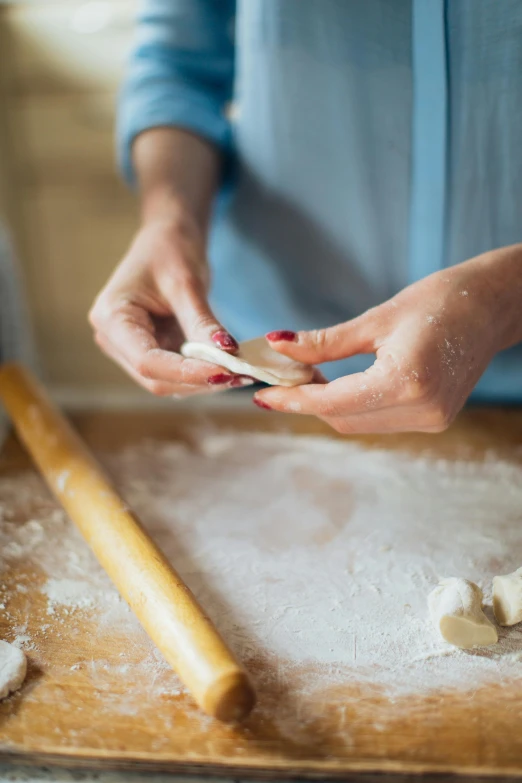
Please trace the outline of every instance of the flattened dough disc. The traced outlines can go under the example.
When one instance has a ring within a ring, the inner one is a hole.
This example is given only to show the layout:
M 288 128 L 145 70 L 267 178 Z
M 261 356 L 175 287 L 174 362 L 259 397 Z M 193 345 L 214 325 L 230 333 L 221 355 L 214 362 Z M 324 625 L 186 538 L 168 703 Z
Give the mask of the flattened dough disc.
M 264 336 L 240 343 L 238 355 L 232 355 L 225 352 L 216 347 L 206 344 L 197 342 L 188 342 L 181 346 L 181 354 L 186 357 L 210 362 L 221 366 L 234 373 L 253 377 L 267 384 L 285 386 L 290 387 L 305 384 L 311 381 L 314 371 L 313 367 L 294 361 L 272 350 Z
M 19 688 L 25 679 L 27 668 L 27 663 L 25 655 L 20 649 L 9 643 L 0 640 L 0 701 Z
M 466 579 L 454 578 L 441 579 L 438 586 L 428 595 L 428 604 L 432 620 L 442 636 L 449 643 L 463 649 L 468 649 L 473 647 L 493 645 L 499 640 L 496 628 L 483 611 L 482 605 L 483 597 L 481 589 L 474 583 Z

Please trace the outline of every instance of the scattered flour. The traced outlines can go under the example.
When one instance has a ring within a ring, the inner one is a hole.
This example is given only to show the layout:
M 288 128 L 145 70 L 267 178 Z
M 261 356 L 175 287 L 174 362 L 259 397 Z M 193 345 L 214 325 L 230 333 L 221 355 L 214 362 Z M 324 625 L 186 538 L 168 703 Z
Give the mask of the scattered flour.
M 441 688 L 475 689 L 481 683 L 522 677 L 522 627 L 500 629 L 499 643 L 490 648 L 470 651 L 453 650 L 438 637 L 427 618 L 426 596 L 441 577 L 456 574 L 479 583 L 490 603 L 492 576 L 519 568 L 522 549 L 522 466 L 490 455 L 480 462 L 416 458 L 394 451 L 369 450 L 347 441 L 285 435 L 194 433 L 193 444 L 146 442 L 104 459 L 121 492 L 205 607 L 233 649 L 246 662 L 262 659 L 278 660 L 277 676 L 284 680 L 313 666 L 314 682 L 306 686 L 306 676 L 297 677 L 300 687 L 328 687 L 344 682 L 372 681 L 392 696 Z M 119 626 L 131 641 L 141 632 L 136 621 L 107 579 L 77 532 L 47 494 L 39 478 L 30 474 L 0 479 L 0 567 L 8 568 L 19 556 L 12 545 L 20 546 L 24 558 L 35 561 L 48 577 L 41 588 L 49 613 L 50 632 L 66 633 L 69 611 L 96 613 L 99 635 Z M 74 665 L 90 667 L 92 674 L 110 683 L 111 669 L 107 662 L 94 660 Z M 144 665 L 159 673 L 168 667 L 151 646 Z M 10 518 L 11 501 L 16 500 L 31 521 L 23 523 Z M 26 630 L 21 627 L 17 644 L 27 645 Z M 36 497 L 40 513 L 37 521 L 31 518 Z M 10 594 L 0 585 L 0 601 Z M 137 706 L 129 699 L 129 715 Z
M 72 609 L 82 609 L 93 607 L 96 602 L 96 595 L 91 592 L 91 587 L 89 582 L 73 579 L 58 579 L 52 578 L 47 581 L 42 591 L 48 596 L 48 605 L 54 608 L 57 606 L 66 606 Z

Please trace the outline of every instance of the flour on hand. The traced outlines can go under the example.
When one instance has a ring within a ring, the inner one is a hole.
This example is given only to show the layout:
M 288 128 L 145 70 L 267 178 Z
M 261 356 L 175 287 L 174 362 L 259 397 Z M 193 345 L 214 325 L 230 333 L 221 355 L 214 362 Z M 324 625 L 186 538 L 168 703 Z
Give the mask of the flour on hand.
M 428 595 L 428 605 L 431 617 L 435 626 L 447 642 L 460 648 L 466 649 L 478 646 L 486 646 L 494 644 L 498 641 L 498 635 L 494 625 L 485 615 L 482 608 L 483 594 L 479 587 L 473 582 L 459 578 L 448 578 L 440 581 L 438 586 Z
M 5 698 L 11 693 L 17 690 L 22 684 L 25 678 L 27 669 L 27 663 L 25 655 L 20 649 L 15 646 L 4 641 L 0 641 L 0 700 Z
M 312 380 L 314 369 L 310 366 L 294 361 L 272 349 L 264 337 L 260 337 L 252 340 L 240 343 L 239 352 L 235 355 L 229 354 L 212 345 L 196 342 L 188 342 L 181 346 L 181 354 L 187 358 L 203 360 L 219 365 L 234 373 L 250 376 L 267 384 L 291 387 L 308 383 Z
M 522 621 L 522 568 L 520 568 L 511 574 L 500 576 L 495 576 L 493 580 L 493 604 L 495 616 L 499 624 L 503 626 L 512 626 Z

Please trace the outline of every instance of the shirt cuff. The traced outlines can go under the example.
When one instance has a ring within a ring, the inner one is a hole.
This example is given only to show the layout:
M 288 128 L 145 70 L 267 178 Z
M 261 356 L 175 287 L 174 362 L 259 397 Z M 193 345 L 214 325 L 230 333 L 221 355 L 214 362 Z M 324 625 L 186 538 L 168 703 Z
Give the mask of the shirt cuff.
M 132 157 L 132 146 L 137 136 L 143 132 L 156 127 L 177 127 L 191 131 L 201 136 L 221 149 L 225 156 L 224 178 L 230 175 L 233 144 L 231 127 L 229 121 L 214 102 L 200 93 L 184 89 L 176 90 L 174 94 L 170 85 L 160 90 L 155 86 L 148 85 L 134 90 L 131 85 L 121 93 L 116 137 L 119 164 L 124 177 L 131 186 L 135 186 L 136 180 Z

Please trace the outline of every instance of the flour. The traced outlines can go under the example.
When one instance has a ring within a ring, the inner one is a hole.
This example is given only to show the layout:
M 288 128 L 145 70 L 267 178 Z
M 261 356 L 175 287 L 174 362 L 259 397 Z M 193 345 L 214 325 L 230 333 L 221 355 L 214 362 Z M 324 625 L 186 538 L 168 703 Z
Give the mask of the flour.
M 195 431 L 192 445 L 148 441 L 104 459 L 120 491 L 201 602 L 235 652 L 244 662 L 271 661 L 263 676 L 309 690 L 362 681 L 377 685 L 391 697 L 440 689 L 473 690 L 484 683 L 522 677 L 522 627 L 499 629 L 499 643 L 488 649 L 457 651 L 442 642 L 428 620 L 425 597 L 443 575 L 457 574 L 479 583 L 490 604 L 492 576 L 520 567 L 522 547 L 522 466 L 490 455 L 482 462 L 465 460 L 453 462 L 390 451 L 369 450 L 347 441 L 286 435 L 212 433 Z M 71 612 L 95 615 L 100 636 L 119 628 L 130 642 L 143 645 L 146 652 L 139 665 L 163 691 L 180 692 L 177 680 L 164 684 L 168 666 L 151 645 L 64 513 L 58 510 L 37 477 L 28 475 L 0 479 L 0 566 L 10 567 L 21 555 L 6 546 L 14 544 L 45 573 L 40 592 L 48 607 L 49 633 L 66 635 Z M 95 659 L 84 664 L 103 686 L 109 688 L 115 665 Z M 10 502 L 16 498 L 30 522 L 10 519 Z M 123 708 L 132 714 L 136 707 L 130 692 Z M 0 599 L 9 603 L 9 591 L 0 587 Z M 18 637 L 21 646 L 29 643 L 22 628 Z M 37 520 L 31 519 L 35 502 L 41 510 Z
M 53 608 L 57 606 L 66 606 L 72 609 L 86 608 L 94 606 L 96 602 L 96 595 L 90 592 L 90 586 L 89 582 L 75 579 L 49 579 L 43 589 L 49 600 L 48 605 Z

